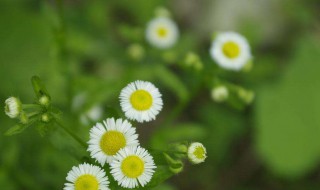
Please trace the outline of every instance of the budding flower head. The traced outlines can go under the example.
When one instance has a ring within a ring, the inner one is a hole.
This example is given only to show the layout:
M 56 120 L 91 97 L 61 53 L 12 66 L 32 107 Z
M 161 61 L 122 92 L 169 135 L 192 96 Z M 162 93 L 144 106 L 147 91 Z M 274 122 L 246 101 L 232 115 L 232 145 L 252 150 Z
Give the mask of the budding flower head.
M 203 67 L 203 65 L 198 55 L 193 52 L 188 52 L 185 58 L 185 64 L 188 66 L 194 67 L 197 70 L 201 70 Z
M 144 57 L 145 53 L 145 51 L 143 47 L 139 44 L 133 44 L 129 46 L 128 49 L 128 53 L 131 58 L 138 61 L 142 59 Z
M 44 95 L 39 98 L 39 103 L 44 106 L 48 106 L 50 104 L 50 100 L 48 96 Z
M 217 102 L 221 102 L 225 101 L 228 97 L 229 96 L 229 92 L 227 87 L 223 85 L 219 86 L 218 86 L 212 89 L 211 94 L 212 99 Z
M 198 164 L 204 162 L 207 156 L 205 155 L 207 154 L 206 149 L 202 144 L 198 142 L 193 142 L 195 143 L 191 143 L 188 148 L 188 159 L 194 164 Z
M 157 7 L 155 11 L 155 16 L 158 17 L 170 17 L 171 15 L 169 11 L 169 10 L 164 7 L 160 7 L 162 6 L 158 7 Z
M 50 117 L 49 114 L 45 113 L 41 115 L 41 121 L 45 123 L 48 123 L 50 121 Z
M 240 98 L 247 104 L 251 104 L 254 99 L 255 95 L 253 91 L 242 89 L 244 88 L 242 88 L 238 90 L 238 94 L 239 98 Z
M 18 98 L 14 97 L 11 97 L 5 100 L 5 111 L 6 115 L 7 115 L 11 118 L 17 118 L 21 112 L 22 110 L 22 106 L 21 102 Z

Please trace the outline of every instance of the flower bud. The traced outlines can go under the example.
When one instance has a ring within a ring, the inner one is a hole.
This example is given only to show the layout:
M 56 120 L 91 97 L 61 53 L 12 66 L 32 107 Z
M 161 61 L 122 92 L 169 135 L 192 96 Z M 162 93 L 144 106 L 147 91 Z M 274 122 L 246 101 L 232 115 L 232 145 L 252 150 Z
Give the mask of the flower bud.
M 17 98 L 15 97 L 11 97 L 5 100 L 5 111 L 6 115 L 7 115 L 11 118 L 17 118 L 20 114 L 22 110 L 22 106 L 21 101 Z
M 217 102 L 222 102 L 226 100 L 227 98 L 228 100 L 229 93 L 228 88 L 226 86 L 222 85 L 220 86 L 218 86 L 212 89 L 211 94 L 212 99 Z
M 194 164 L 198 164 L 204 162 L 207 157 L 206 154 L 207 154 L 206 149 L 202 144 L 198 142 L 193 142 L 195 143 L 191 143 L 188 148 L 188 158 L 190 161 L 190 162 Z

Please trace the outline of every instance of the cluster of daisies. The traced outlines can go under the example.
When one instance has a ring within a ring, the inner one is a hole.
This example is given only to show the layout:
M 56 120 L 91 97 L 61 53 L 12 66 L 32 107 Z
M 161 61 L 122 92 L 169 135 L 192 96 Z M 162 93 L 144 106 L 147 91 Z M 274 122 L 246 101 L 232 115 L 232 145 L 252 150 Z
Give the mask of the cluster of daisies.
M 121 187 L 128 188 L 144 187 L 151 179 L 156 168 L 153 158 L 146 149 L 140 147 L 136 130 L 128 120 L 109 118 L 104 121 L 93 126 L 90 131 L 90 139 L 88 142 L 88 149 L 90 156 L 96 160 L 103 168 L 106 163 L 110 166 L 110 172 L 113 177 Z M 160 91 L 152 83 L 144 81 L 135 81 L 123 88 L 120 94 L 120 101 L 121 107 L 127 118 L 141 123 L 154 120 L 162 108 L 163 104 Z M 95 189 L 104 190 L 109 189 L 109 183 L 107 175 L 102 168 L 85 163 L 73 168 L 67 175 L 67 182 L 63 190 L 91 190 Z M 200 163 L 204 161 L 206 157 L 206 150 L 201 143 L 192 143 L 188 150 L 189 159 L 194 163 Z
M 156 168 L 153 158 L 146 149 L 140 147 L 136 130 L 128 120 L 109 118 L 101 123 L 97 123 L 90 129 L 90 139 L 88 142 L 88 149 L 90 156 L 96 160 L 102 167 L 107 163 L 110 167 L 110 173 L 121 187 L 128 188 L 143 187 L 150 181 Z M 129 84 L 121 90 L 120 97 L 121 107 L 128 119 L 140 122 L 147 122 L 155 119 L 157 114 L 161 111 L 163 103 L 160 92 L 152 83 L 143 81 L 136 81 Z M 108 189 L 109 180 L 102 168 L 85 163 L 77 167 L 73 167 L 67 176 L 68 183 L 65 184 L 65 190 L 69 190 Z
M 238 71 L 242 69 L 245 65 L 250 63 L 252 57 L 249 44 L 245 37 L 235 32 L 220 32 L 222 33 L 217 33 L 211 45 L 210 51 L 209 51 L 212 58 L 219 66 L 225 69 Z M 177 26 L 175 22 L 165 15 L 166 16 L 159 16 L 150 21 L 147 26 L 146 33 L 146 38 L 149 43 L 153 46 L 162 49 L 170 48 L 177 42 L 179 35 L 179 31 Z

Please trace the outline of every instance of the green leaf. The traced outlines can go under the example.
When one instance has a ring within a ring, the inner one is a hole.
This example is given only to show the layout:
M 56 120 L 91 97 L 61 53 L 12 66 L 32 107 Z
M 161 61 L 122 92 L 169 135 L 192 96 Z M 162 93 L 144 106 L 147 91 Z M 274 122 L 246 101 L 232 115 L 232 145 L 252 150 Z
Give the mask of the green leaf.
M 291 64 L 278 85 L 271 85 L 263 89 L 258 93 L 256 120 L 257 125 L 256 134 L 257 149 L 262 158 L 265 163 L 272 171 L 285 177 L 299 177 L 306 174 L 319 164 L 320 152 L 320 94 L 320 84 L 319 75 L 320 65 L 314 60 L 320 60 L 320 53 L 319 40 L 311 37 L 305 37 L 297 43 L 296 49 L 291 60 Z
M 164 85 L 169 89 L 175 94 L 176 94 L 180 102 L 181 100 L 182 102 L 188 99 L 189 95 L 188 89 L 187 88 L 183 83 L 177 76 L 177 75 L 172 72 L 167 68 L 162 65 L 158 65 L 155 69 L 154 67 L 154 74 L 162 83 Z
M 8 129 L 5 133 L 6 136 L 10 136 L 21 133 L 22 132 L 28 127 L 28 125 L 24 125 L 20 124 L 18 125 L 16 125 Z
M 157 186 L 174 175 L 167 166 L 157 166 L 156 170 L 150 182 L 143 188 L 138 188 L 141 189 L 149 189 Z
M 48 96 L 50 99 L 50 96 L 48 92 L 43 84 L 41 80 L 38 76 L 33 76 L 31 79 L 32 85 L 35 93 L 38 98 L 42 97 L 44 95 Z

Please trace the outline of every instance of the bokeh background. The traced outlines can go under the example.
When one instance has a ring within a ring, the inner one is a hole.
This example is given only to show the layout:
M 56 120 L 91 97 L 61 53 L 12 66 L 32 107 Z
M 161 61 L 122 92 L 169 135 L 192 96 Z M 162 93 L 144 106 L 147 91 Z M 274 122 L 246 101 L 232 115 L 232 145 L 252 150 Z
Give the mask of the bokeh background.
M 183 172 L 175 176 L 157 188 L 161 190 L 187 190 L 191 189 L 214 190 L 320 190 L 320 97 L 320 4 L 318 0 L 166 0 L 93 0 L 89 1 L 75 0 L 56 1 L 50 0 L 0 0 L 0 102 L 13 95 L 19 97 L 24 103 L 35 101 L 30 81 L 31 76 L 38 75 L 43 79 L 51 95 L 53 103 L 64 112 L 63 117 L 69 127 L 87 141 L 91 122 L 83 118 L 87 115 L 104 110 L 98 119 L 110 116 L 114 110 L 120 109 L 118 97 L 120 91 L 127 83 L 137 79 L 150 80 L 163 92 L 164 108 L 156 121 L 137 127 L 144 147 L 163 147 L 168 142 L 184 140 L 201 141 L 207 147 L 208 155 L 206 162 L 200 165 L 186 164 Z M 72 166 L 79 164 L 79 157 L 88 154 L 62 131 L 56 127 L 45 137 L 41 137 L 32 126 L 21 134 L 11 137 L 0 135 L 0 187 L 5 190 L 25 190 L 62 189 L 66 175 Z M 232 72 L 219 69 L 210 58 L 208 51 L 213 32 L 234 30 L 246 36 L 251 46 L 254 57 L 254 65 L 250 72 Z M 201 82 L 203 73 L 183 66 L 184 56 L 189 50 L 199 55 L 205 68 L 214 70 L 214 77 L 253 90 L 256 96 L 252 104 L 247 106 L 214 102 L 210 96 L 210 84 Z M 161 51 L 149 46 L 143 36 L 146 23 L 154 17 L 154 13 L 158 6 L 166 7 L 178 25 L 181 33 L 181 38 L 173 50 Z M 16 122 L 11 120 L 2 112 L 0 116 L 0 133 L 4 134 Z M 142 47 L 142 58 L 133 51 L 132 45 Z M 75 96 L 80 104 L 75 105 Z

